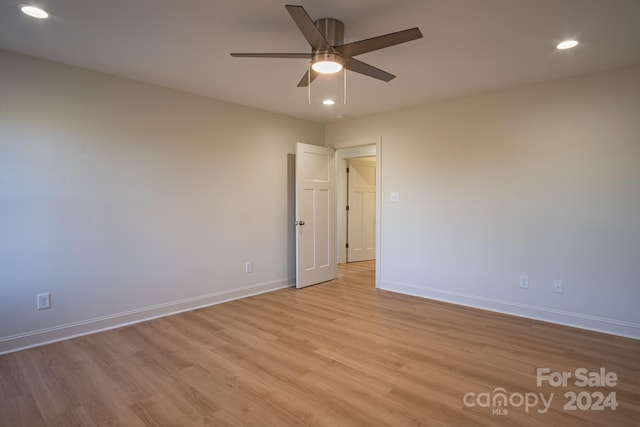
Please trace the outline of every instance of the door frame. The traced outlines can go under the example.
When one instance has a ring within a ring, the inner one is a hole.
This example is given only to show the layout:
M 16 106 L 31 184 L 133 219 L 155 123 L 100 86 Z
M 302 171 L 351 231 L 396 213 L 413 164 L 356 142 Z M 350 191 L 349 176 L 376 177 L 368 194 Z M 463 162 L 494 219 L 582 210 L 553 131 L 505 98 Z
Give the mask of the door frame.
M 336 263 L 342 263 L 346 262 L 346 209 L 345 211 L 347 195 L 345 194 L 346 176 L 345 160 L 353 158 L 376 156 L 376 199 L 375 203 L 376 209 L 376 262 L 375 285 L 377 289 L 380 282 L 381 272 L 381 243 L 382 211 L 381 207 L 382 171 L 382 142 L 380 137 L 376 140 L 357 143 L 336 144 L 334 148 L 336 149 L 335 156 L 336 180 L 336 221 L 337 231 L 336 248 Z

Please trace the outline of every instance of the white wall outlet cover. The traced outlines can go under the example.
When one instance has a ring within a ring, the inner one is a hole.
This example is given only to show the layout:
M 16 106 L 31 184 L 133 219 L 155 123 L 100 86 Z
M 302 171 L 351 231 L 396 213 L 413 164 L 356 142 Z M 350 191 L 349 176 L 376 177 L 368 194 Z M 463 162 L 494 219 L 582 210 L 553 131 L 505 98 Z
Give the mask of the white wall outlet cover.
M 399 193 L 397 192 L 391 192 L 390 195 L 390 202 L 395 203 L 399 202 Z
M 40 310 L 46 309 L 50 308 L 50 293 L 46 292 L 48 293 L 43 293 L 37 294 L 37 309 Z
M 554 280 L 554 292 L 557 293 L 563 293 L 564 291 L 564 282 L 561 280 Z

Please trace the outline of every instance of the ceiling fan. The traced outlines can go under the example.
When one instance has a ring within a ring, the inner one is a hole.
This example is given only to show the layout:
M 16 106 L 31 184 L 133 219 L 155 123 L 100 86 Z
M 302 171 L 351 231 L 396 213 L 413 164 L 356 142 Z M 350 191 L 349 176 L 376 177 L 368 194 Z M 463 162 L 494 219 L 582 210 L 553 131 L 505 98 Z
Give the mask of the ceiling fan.
M 311 47 L 311 53 L 230 53 L 234 57 L 273 58 L 288 58 L 307 59 L 311 60 L 311 66 L 297 85 L 299 87 L 306 87 L 320 74 L 330 74 L 345 69 L 387 82 L 395 78 L 394 75 L 358 60 L 352 57 L 362 54 L 424 37 L 417 27 L 350 43 L 343 44 L 344 23 L 336 19 L 326 18 L 313 21 L 302 6 L 286 5 L 287 10 Z

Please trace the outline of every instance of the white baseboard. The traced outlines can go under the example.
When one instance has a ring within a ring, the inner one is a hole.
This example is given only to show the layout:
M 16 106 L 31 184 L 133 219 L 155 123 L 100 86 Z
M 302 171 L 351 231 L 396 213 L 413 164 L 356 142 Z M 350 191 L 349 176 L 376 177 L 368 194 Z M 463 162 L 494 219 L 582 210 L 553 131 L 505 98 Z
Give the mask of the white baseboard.
M 589 330 L 636 339 L 640 339 L 640 324 L 547 308 L 457 292 L 434 288 L 418 286 L 410 284 L 381 280 L 378 287 L 380 289 L 471 307 L 501 313 Z
M 295 285 L 295 278 L 286 278 L 224 291 L 218 292 L 124 312 L 51 327 L 0 338 L 0 355 L 76 337 L 116 328 L 178 313 L 272 291 Z

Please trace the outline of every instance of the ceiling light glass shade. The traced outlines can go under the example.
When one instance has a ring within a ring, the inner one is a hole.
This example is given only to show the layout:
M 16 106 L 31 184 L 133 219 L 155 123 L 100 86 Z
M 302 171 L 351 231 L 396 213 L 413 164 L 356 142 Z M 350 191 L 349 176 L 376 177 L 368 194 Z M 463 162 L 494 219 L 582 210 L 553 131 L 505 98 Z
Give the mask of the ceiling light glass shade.
M 314 55 L 311 66 L 312 69 L 317 72 L 323 74 L 332 74 L 342 70 L 343 66 L 342 59 L 339 55 L 332 53 L 323 53 Z
M 35 18 L 42 19 L 48 18 L 49 14 L 45 11 L 39 8 L 31 6 L 25 6 L 21 8 L 21 11 L 27 15 Z
M 560 43 L 556 46 L 557 48 L 558 49 L 563 50 L 572 48 L 578 45 L 579 43 L 578 41 L 574 40 L 567 40 Z
M 321 102 L 325 105 L 334 105 L 335 103 L 335 101 L 331 99 L 326 99 Z
M 327 74 L 331 74 L 335 73 L 339 71 L 343 68 L 342 64 L 336 62 L 330 61 L 321 61 L 312 64 L 312 69 L 318 73 Z

